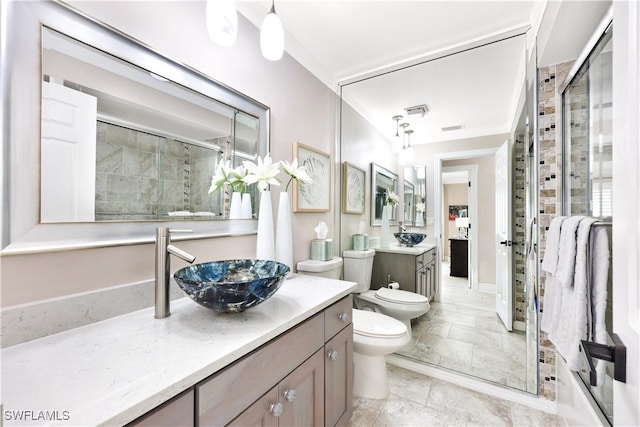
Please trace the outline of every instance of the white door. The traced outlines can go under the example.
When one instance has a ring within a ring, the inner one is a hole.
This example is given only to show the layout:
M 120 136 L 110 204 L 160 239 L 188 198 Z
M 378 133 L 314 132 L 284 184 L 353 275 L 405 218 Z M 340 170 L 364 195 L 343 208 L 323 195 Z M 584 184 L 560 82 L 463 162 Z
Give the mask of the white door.
M 511 181 L 510 177 L 511 163 L 511 149 L 509 141 L 506 141 L 495 154 L 495 211 L 496 221 L 495 225 L 496 267 L 496 312 L 508 331 L 512 331 L 512 306 L 513 290 L 511 281 L 512 263 L 511 228 Z
M 43 82 L 42 91 L 41 166 L 41 222 L 95 221 L 95 216 L 96 129 L 97 109 L 97 98 L 55 83 Z
M 614 424 L 622 426 L 640 426 L 640 302 L 640 214 L 640 114 L 640 2 L 613 2 L 613 142 L 613 307 L 613 332 L 617 333 L 627 348 L 626 383 L 614 380 Z

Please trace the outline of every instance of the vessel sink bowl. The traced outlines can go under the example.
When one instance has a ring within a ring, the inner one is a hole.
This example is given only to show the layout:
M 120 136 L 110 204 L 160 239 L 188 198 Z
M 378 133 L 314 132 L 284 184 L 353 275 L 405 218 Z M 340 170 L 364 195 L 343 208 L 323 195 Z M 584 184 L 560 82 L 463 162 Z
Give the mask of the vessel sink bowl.
M 412 247 L 422 242 L 426 238 L 426 234 L 418 233 L 402 232 L 394 233 L 394 237 L 398 240 L 399 243 L 408 247 Z
M 188 296 L 200 305 L 218 312 L 231 313 L 241 312 L 262 303 L 273 295 L 281 286 L 290 270 L 288 266 L 275 261 L 250 259 L 237 259 L 208 262 L 185 267 L 179 270 L 174 274 L 174 278 L 182 290 L 186 292 Z

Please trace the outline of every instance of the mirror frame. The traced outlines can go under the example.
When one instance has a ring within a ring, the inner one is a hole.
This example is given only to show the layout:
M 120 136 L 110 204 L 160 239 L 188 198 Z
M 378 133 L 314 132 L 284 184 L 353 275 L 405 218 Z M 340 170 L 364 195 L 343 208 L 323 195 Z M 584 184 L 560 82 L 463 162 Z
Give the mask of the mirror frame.
M 375 189 L 378 175 L 382 175 L 394 180 L 393 189 L 394 193 L 399 195 L 398 186 L 399 179 L 397 174 L 373 162 L 371 164 L 371 179 L 370 202 L 370 214 L 371 226 L 381 226 L 382 220 L 375 218 Z M 396 225 L 399 207 L 397 205 L 392 211 L 391 217 L 389 221 L 389 225 Z
M 40 223 L 40 153 L 41 51 L 42 27 L 46 26 L 107 52 L 118 52 L 117 56 L 184 86 L 256 117 L 260 120 L 259 139 L 259 155 L 264 155 L 269 150 L 270 114 L 269 107 L 210 78 L 198 71 L 165 56 L 139 41 L 81 13 L 69 6 L 55 2 L 3 2 L 3 23 L 0 36 L 5 40 L 0 83 L 3 114 L 1 125 L 3 142 L 1 159 L 3 168 L 0 190 L 3 198 L 1 244 L 2 254 L 31 253 L 154 242 L 156 228 L 161 226 L 193 230 L 188 236 L 176 236 L 176 240 L 254 234 L 257 229 L 257 220 L 217 220 L 75 223 Z

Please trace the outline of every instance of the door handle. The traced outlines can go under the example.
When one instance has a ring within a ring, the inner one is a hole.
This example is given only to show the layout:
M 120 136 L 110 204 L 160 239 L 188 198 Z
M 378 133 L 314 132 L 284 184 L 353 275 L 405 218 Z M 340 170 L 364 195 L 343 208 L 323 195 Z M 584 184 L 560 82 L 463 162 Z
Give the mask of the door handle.
M 626 347 L 617 334 L 611 332 L 610 336 L 614 344 L 611 346 L 603 344 L 581 340 L 581 348 L 584 353 L 589 366 L 590 385 L 597 386 L 597 374 L 593 358 L 596 358 L 614 363 L 614 379 L 621 382 L 626 383 Z
M 512 246 L 512 241 L 508 240 L 504 240 L 504 241 L 499 242 L 499 244 L 507 246 Z

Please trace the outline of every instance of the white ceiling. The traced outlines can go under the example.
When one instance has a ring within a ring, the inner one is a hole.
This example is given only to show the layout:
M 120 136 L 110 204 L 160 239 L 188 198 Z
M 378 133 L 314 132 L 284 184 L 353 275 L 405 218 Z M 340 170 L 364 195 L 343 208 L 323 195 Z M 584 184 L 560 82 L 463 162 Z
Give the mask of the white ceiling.
M 515 37 L 538 23 L 548 3 L 554 3 L 554 15 L 565 16 L 572 27 L 576 25 L 570 14 L 557 12 L 562 8 L 557 3 L 538 0 L 467 1 L 397 0 L 278 0 L 274 4 L 285 29 L 285 50 L 331 88 L 338 91 L 342 86 L 344 98 L 386 136 L 391 140 L 395 134 L 395 123 L 391 116 L 404 113 L 403 108 L 425 103 L 431 111 L 423 118 L 411 117 L 410 126 L 415 132 L 411 137 L 412 144 L 416 144 L 510 132 L 524 75 L 525 36 Z M 259 27 L 272 4 L 270 0 L 242 0 L 237 2 L 238 11 Z M 440 128 L 462 124 L 464 129 L 445 133 Z M 548 29 L 550 35 L 558 28 L 565 30 L 564 38 L 572 38 L 565 25 Z M 584 2 L 565 2 L 575 9 L 584 8 Z M 575 58 L 578 54 L 573 52 L 564 55 Z M 514 37 L 499 43 L 493 43 L 507 37 Z M 576 45 L 584 45 L 584 41 L 576 41 Z

